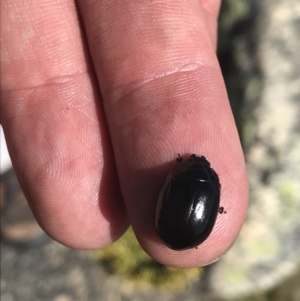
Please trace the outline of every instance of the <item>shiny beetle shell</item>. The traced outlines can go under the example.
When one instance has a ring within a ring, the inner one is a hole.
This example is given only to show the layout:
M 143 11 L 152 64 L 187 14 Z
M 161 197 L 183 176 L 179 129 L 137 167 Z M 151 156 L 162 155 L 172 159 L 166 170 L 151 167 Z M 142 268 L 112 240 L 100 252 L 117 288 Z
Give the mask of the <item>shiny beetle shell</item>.
M 220 197 L 220 184 L 218 176 L 214 170 L 210 167 L 210 164 L 204 156 L 198 157 L 194 154 L 186 161 L 182 161 L 182 158 L 178 154 L 177 164 L 167 176 L 163 187 L 160 193 L 157 205 L 155 217 L 155 225 L 157 233 L 164 243 L 170 248 L 174 250 L 183 250 L 196 247 L 207 239 L 213 228 L 219 211 Z

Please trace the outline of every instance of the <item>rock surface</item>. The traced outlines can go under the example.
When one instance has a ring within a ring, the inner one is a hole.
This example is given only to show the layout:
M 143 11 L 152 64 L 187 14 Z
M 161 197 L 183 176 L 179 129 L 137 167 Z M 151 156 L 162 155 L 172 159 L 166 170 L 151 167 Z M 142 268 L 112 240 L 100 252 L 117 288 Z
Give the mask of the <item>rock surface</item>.
M 232 46 L 236 75 L 242 74 L 243 93 L 233 95 L 234 100 L 241 103 L 238 108 L 240 131 L 245 151 L 250 185 L 250 205 L 247 220 L 234 246 L 213 270 L 210 284 L 213 291 L 228 299 L 270 289 L 277 285 L 287 277 L 298 272 L 300 264 L 300 118 L 300 4 L 298 0 L 271 0 L 267 1 L 250 1 L 238 1 L 245 4 L 244 16 L 251 20 L 251 14 L 255 14 L 242 35 L 235 35 Z M 228 5 L 234 5 L 232 1 L 228 1 Z

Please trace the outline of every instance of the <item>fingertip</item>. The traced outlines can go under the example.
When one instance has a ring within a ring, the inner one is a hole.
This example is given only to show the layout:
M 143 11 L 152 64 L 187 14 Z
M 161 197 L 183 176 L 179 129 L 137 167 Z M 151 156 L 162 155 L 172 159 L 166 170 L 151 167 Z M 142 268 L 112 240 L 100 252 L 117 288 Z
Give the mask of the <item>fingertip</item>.
M 239 234 L 246 216 L 248 205 L 248 182 L 245 167 L 242 161 L 233 165 L 239 167 L 239 171 L 234 172 L 227 169 L 220 169 L 219 176 L 222 184 L 221 193 L 221 204 L 224 208 L 223 213 L 218 213 L 216 222 L 211 233 L 207 239 L 199 245 L 188 250 L 179 251 L 175 251 L 166 246 L 155 230 L 155 209 L 158 199 L 159 191 L 154 192 L 144 200 L 147 205 L 145 210 L 145 205 L 141 209 L 136 208 L 140 215 L 134 219 L 133 227 L 140 243 L 146 252 L 157 261 L 165 265 L 180 268 L 186 268 L 203 266 L 215 261 L 226 253 L 234 243 Z M 163 182 L 163 178 L 157 176 L 158 172 L 163 170 L 158 169 L 148 176 L 153 179 L 156 175 L 156 183 Z M 170 163 L 162 168 L 167 171 L 170 167 Z M 153 181 L 148 180 L 148 185 L 152 185 Z M 155 198 L 151 203 L 150 198 Z M 146 192 L 145 186 L 142 192 Z M 142 187 L 141 183 L 138 187 Z

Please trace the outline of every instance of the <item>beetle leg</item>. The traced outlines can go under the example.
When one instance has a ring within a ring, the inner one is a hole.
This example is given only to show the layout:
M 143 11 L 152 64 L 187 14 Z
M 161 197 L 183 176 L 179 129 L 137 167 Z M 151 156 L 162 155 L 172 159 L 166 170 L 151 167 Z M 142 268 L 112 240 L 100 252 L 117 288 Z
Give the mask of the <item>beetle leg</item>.
M 182 163 L 183 159 L 179 153 L 177 156 L 177 157 L 176 161 L 180 163 L 181 161 Z
M 219 211 L 220 214 L 224 214 L 222 213 L 226 214 L 227 213 L 224 209 L 224 207 L 219 207 L 218 211 Z

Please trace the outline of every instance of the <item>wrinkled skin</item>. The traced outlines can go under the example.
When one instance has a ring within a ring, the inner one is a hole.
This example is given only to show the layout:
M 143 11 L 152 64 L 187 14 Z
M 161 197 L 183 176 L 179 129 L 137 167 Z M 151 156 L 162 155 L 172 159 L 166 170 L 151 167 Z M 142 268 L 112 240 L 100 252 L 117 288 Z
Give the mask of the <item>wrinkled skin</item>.
M 238 235 L 246 214 L 248 198 L 248 186 L 243 154 L 215 51 L 217 22 L 220 0 L 158 0 L 154 1 L 108 0 L 95 1 L 89 0 L 67 0 L 1 0 L 1 120 L 11 157 L 20 183 L 37 220 L 46 232 L 58 241 L 73 248 L 86 249 L 101 248 L 118 239 L 131 224 L 141 245 L 148 254 L 163 264 L 180 267 L 200 266 L 216 259 L 226 251 Z M 221 202 L 228 212 L 222 219 L 218 219 L 210 237 L 195 250 L 173 251 L 163 244 L 156 233 L 153 221 L 158 195 L 167 172 L 171 169 L 174 157 L 178 152 L 182 154 L 205 154 L 218 174 L 222 185 Z

